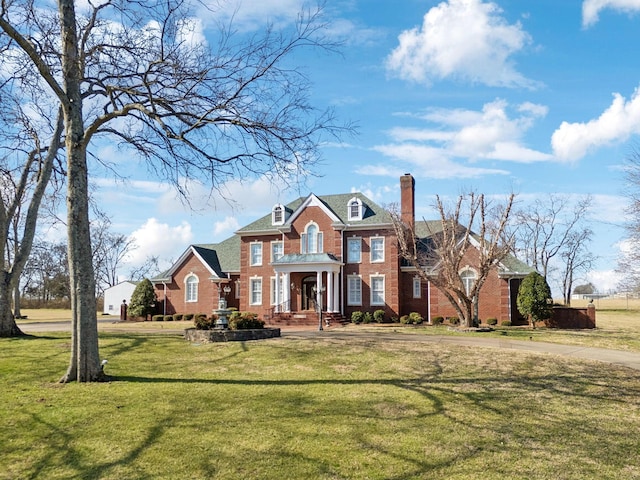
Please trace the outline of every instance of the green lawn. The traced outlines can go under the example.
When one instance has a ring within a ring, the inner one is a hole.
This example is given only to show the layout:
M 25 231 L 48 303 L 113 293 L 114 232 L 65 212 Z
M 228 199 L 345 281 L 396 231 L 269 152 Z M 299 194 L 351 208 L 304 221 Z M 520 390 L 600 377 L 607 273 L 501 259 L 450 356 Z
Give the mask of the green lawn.
M 32 478 L 53 479 L 445 479 L 640 479 L 640 372 L 602 364 L 520 352 L 403 342 L 381 343 L 374 340 L 296 339 L 291 337 L 258 342 L 193 345 L 178 336 L 102 332 L 100 353 L 109 360 L 105 371 L 115 379 L 111 383 L 58 385 L 56 381 L 64 372 L 69 356 L 69 336 L 59 334 L 23 339 L 0 339 L 0 447 L 0 479 Z

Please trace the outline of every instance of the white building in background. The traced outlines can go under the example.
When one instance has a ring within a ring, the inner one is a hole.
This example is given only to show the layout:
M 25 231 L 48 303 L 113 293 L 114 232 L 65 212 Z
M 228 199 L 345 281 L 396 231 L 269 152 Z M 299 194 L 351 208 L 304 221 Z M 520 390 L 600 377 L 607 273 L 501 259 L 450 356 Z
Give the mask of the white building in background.
M 124 299 L 129 305 L 132 294 L 137 284 L 131 281 L 125 281 L 104 290 L 104 301 L 103 314 L 116 315 L 120 315 L 120 308 Z

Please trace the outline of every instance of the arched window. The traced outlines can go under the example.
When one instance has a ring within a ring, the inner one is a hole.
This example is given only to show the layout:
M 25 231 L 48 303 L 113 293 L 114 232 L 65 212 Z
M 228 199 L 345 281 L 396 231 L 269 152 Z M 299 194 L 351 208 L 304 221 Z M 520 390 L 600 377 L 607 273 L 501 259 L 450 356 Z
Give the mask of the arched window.
M 460 277 L 464 286 L 467 296 L 469 295 L 474 285 L 477 278 L 476 272 L 470 269 L 466 269 L 460 273 Z
M 323 252 L 323 235 L 315 223 L 310 223 L 306 228 L 305 232 L 301 236 L 301 253 L 319 253 Z
M 363 212 L 363 205 L 361 200 L 356 197 L 354 197 L 349 200 L 348 205 L 348 220 L 362 220 Z
M 185 279 L 185 302 L 197 302 L 198 298 L 198 289 L 199 279 L 195 274 L 191 273 Z

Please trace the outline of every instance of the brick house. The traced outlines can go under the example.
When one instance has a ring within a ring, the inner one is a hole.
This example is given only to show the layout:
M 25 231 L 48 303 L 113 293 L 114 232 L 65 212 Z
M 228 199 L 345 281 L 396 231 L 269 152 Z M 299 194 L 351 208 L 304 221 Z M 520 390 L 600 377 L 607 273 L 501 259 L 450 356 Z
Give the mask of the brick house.
M 419 312 L 426 320 L 438 316 L 455 316 L 455 311 L 441 293 L 418 277 L 414 268 L 406 266 L 399 255 L 391 217 L 386 210 L 360 193 L 317 196 L 313 193 L 285 205 L 277 204 L 263 217 L 239 229 L 232 237 L 218 244 L 191 245 L 167 272 L 152 280 L 163 313 L 208 313 L 217 308 L 220 299 L 225 299 L 228 306 L 257 313 L 269 323 L 317 324 L 319 310 L 325 320 L 349 319 L 354 311 L 373 311 L 383 309 L 388 318 Z M 482 289 L 479 301 L 479 318 L 495 317 L 499 320 L 515 320 L 520 316 L 514 303 L 521 280 L 532 269 L 514 258 L 508 258 L 490 274 Z M 415 225 L 417 234 L 427 236 L 439 222 L 415 222 L 415 180 L 408 173 L 400 178 L 402 220 Z M 469 251 L 469 265 L 461 274 L 466 282 L 472 282 L 475 274 L 473 266 L 473 251 Z

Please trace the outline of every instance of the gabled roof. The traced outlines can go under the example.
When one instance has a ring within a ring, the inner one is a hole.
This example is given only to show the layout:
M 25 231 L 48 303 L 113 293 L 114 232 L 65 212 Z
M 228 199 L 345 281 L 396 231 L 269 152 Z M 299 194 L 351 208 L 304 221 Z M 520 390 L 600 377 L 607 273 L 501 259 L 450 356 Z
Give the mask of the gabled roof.
M 174 264 L 166 271 L 151 280 L 152 282 L 157 283 L 164 281 L 171 281 L 172 276 L 188 257 L 191 254 L 195 255 L 209 271 L 212 279 L 227 279 L 230 272 L 239 272 L 240 268 L 240 238 L 235 235 L 217 244 L 200 244 L 190 245 Z
M 361 193 L 354 193 L 318 196 L 311 194 L 306 197 L 300 197 L 284 206 L 291 214 L 284 225 L 273 226 L 271 212 L 257 220 L 243 227 L 236 232 L 239 235 L 253 234 L 267 232 L 278 232 L 290 225 L 307 206 L 316 205 L 323 209 L 336 225 L 345 227 L 354 226 L 362 226 L 391 225 L 391 218 L 386 210 Z M 362 220 L 348 221 L 348 202 L 355 197 L 362 201 L 364 210 Z
M 442 232 L 442 224 L 441 220 L 424 221 L 416 222 L 415 227 L 416 237 L 417 235 L 419 248 L 429 249 L 431 252 L 436 252 L 436 244 L 434 237 Z M 531 267 L 514 256 L 509 254 L 498 264 L 498 275 L 502 277 L 523 277 L 536 270 Z M 425 266 L 432 269 L 436 269 L 438 264 L 437 255 L 432 255 L 433 263 Z M 472 244 L 478 248 L 479 243 L 477 234 L 471 232 Z M 465 228 L 460 224 L 460 231 L 464 232 Z

